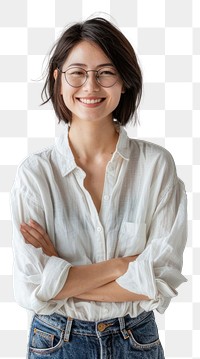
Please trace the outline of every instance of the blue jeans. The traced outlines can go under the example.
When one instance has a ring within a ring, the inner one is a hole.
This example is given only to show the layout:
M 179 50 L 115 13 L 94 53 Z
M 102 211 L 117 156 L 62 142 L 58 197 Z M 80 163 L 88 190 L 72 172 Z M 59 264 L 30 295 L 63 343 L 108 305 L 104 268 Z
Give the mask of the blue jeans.
M 153 312 L 143 312 L 137 318 L 132 318 L 128 315 L 123 317 L 96 322 L 84 321 L 65 317 L 57 314 L 47 315 L 35 315 L 32 322 L 29 339 L 28 359 L 50 359 L 48 358 L 59 359 L 127 359 L 131 358 L 138 359 L 164 359 L 164 353 L 158 336 L 158 332 Z

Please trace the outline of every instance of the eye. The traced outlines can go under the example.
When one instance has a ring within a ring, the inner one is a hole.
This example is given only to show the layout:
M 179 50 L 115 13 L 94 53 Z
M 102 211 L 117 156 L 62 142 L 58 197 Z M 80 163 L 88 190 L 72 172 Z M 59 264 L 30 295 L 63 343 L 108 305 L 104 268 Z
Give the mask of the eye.
M 110 68 L 103 68 L 101 69 L 100 69 L 98 73 L 100 77 L 101 76 L 116 76 L 116 71 L 114 69 Z
M 85 71 L 83 69 L 77 68 L 72 68 L 68 70 L 67 69 L 67 74 L 74 77 L 80 77 L 85 76 Z

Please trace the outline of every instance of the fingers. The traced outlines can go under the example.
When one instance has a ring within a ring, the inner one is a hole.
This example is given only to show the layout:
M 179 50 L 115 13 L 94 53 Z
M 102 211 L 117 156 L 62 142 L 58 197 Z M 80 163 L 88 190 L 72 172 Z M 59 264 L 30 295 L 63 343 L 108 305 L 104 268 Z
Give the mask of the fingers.
M 30 219 L 29 223 L 30 223 L 31 228 L 35 229 L 36 232 L 35 233 L 37 237 L 38 238 L 42 238 L 42 242 L 46 251 L 50 251 L 49 250 L 55 255 L 56 252 L 51 240 L 48 235 L 46 231 L 43 228 L 43 227 L 36 222 L 31 219 Z
M 29 224 L 25 223 L 21 223 L 20 230 L 25 240 L 32 245 L 37 248 L 42 248 L 43 252 L 49 256 L 58 256 L 58 254 L 53 245 L 48 235 L 42 227 L 36 222 L 30 219 Z
M 37 248 L 42 247 L 41 243 L 33 236 L 30 234 L 28 230 L 26 230 L 27 228 L 25 230 L 25 226 L 22 227 L 21 225 L 20 230 L 23 236 L 27 243 L 29 243 L 33 245 L 33 246 Z
M 44 229 L 36 222 L 34 220 L 30 219 L 29 222 L 31 227 L 35 228 L 42 236 L 45 232 Z
M 32 244 L 36 247 L 43 247 L 46 243 L 43 238 L 43 237 L 37 230 L 33 228 L 29 225 L 25 223 L 22 223 L 20 227 L 20 231 L 21 231 L 24 237 L 28 242 Z
M 45 241 L 48 245 L 50 240 L 48 235 L 44 229 L 36 222 L 31 219 L 30 218 L 29 224 L 30 222 L 30 227 L 34 229 L 35 231 L 35 235 L 36 233 L 37 238 L 41 236 L 39 235 L 41 235 L 44 241 Z

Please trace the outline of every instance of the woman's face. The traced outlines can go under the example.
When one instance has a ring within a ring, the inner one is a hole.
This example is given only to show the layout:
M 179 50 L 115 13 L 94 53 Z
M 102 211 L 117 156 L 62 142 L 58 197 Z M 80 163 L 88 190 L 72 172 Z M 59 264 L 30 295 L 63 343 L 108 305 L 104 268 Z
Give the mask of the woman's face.
M 123 84 L 118 74 L 117 75 L 115 84 L 111 87 L 103 87 L 96 81 L 95 72 L 90 71 L 87 80 L 80 88 L 75 88 L 69 85 L 66 80 L 64 74 L 62 74 L 61 85 L 61 92 L 65 104 L 72 114 L 72 121 L 105 121 L 113 119 L 112 113 L 119 103 L 121 95 L 123 92 Z M 86 70 L 98 70 L 101 68 L 105 68 L 107 74 L 108 69 L 116 73 L 116 70 L 110 60 L 99 46 L 92 42 L 82 41 L 73 48 L 67 58 L 63 66 L 62 71 L 70 69 L 74 72 L 74 67 L 78 67 Z M 75 74 L 72 76 L 76 76 L 76 72 Z

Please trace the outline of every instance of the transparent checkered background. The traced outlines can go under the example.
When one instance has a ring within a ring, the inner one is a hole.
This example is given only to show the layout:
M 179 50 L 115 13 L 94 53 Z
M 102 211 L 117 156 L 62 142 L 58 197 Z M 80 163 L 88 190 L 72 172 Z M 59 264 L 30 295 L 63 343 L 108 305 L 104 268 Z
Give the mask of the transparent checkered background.
M 86 18 L 96 12 L 105 12 L 106 18 L 114 17 L 116 23 L 132 43 L 138 55 L 144 77 L 144 93 L 140 111 L 140 126 L 127 128 L 130 137 L 139 137 L 165 146 L 172 154 L 176 162 L 178 173 L 185 183 L 188 195 L 189 237 L 184 259 L 184 275 L 188 278 L 188 282 L 180 287 L 178 297 L 173 300 L 165 315 L 156 314 L 160 335 L 165 351 L 167 359 L 200 359 L 200 242 L 199 238 L 200 228 L 200 0 L 75 0 L 71 1 L 53 0 L 0 0 L 0 151 L 0 358 L 20 359 L 25 358 L 27 329 L 27 312 L 14 302 L 12 284 L 12 254 L 11 243 L 12 233 L 9 203 L 9 193 L 16 171 L 17 166 L 28 154 L 54 143 L 54 138 L 62 133 L 64 126 L 58 125 L 50 105 L 40 108 L 42 81 L 38 81 L 41 76 L 44 57 L 66 24 Z

